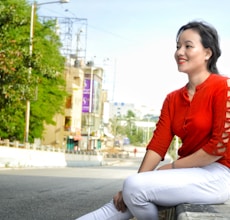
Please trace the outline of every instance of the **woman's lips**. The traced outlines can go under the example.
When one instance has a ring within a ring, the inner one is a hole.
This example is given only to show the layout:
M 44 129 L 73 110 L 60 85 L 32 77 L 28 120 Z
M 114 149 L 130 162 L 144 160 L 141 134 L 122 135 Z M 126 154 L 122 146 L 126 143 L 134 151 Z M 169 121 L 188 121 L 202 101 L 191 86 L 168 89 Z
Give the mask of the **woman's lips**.
M 186 61 L 186 59 L 180 58 L 178 60 L 178 64 L 184 64 Z

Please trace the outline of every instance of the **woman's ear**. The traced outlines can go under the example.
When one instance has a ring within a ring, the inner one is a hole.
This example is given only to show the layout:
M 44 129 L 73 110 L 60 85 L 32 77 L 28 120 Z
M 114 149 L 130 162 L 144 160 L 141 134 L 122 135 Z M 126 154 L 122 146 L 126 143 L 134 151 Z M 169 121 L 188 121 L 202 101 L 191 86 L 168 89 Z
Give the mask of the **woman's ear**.
M 209 60 L 212 55 L 212 52 L 210 48 L 206 48 L 206 53 L 205 60 Z

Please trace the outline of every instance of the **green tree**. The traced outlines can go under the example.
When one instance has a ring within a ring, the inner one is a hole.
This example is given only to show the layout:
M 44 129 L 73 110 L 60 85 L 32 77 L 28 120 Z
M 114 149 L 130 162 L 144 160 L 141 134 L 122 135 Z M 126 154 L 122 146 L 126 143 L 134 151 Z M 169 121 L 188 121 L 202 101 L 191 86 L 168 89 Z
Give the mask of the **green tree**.
M 61 44 L 59 38 L 55 33 L 55 21 L 49 21 L 43 24 L 39 22 L 37 17 L 35 16 L 33 47 L 33 53 L 31 57 L 29 53 L 30 13 L 31 9 L 26 0 L 5 0 L 0 2 L 0 121 L 0 137 L 7 138 L 15 138 L 22 141 L 24 136 L 25 120 L 26 100 L 31 100 L 31 107 L 29 140 L 31 141 L 35 138 L 42 137 L 45 123 L 50 124 L 54 124 L 53 117 L 56 113 L 62 112 L 66 95 L 65 89 L 64 70 L 64 65 L 65 59 L 61 56 L 60 51 Z M 31 66 L 32 71 L 29 78 L 28 70 Z
M 127 126 L 126 127 L 126 135 L 130 140 L 131 143 L 134 144 L 138 141 L 136 141 L 137 137 L 136 135 L 137 133 L 135 123 L 136 117 L 135 113 L 130 110 L 128 110 L 126 115 L 125 118 Z
M 124 126 L 121 125 L 121 122 L 124 120 L 120 117 L 114 116 L 115 117 L 110 119 L 111 131 L 115 137 L 116 136 L 124 135 L 126 134 L 126 130 Z

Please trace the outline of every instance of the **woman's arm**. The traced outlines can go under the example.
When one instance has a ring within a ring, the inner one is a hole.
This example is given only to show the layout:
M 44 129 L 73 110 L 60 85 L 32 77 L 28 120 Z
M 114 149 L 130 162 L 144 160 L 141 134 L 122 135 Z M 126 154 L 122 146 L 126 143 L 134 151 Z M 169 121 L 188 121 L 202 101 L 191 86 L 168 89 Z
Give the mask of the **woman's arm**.
M 158 170 L 168 169 L 181 168 L 187 168 L 198 167 L 202 167 L 210 164 L 220 159 L 223 156 L 217 156 L 209 154 L 202 149 L 201 149 L 188 156 L 178 160 L 174 161 L 172 165 L 172 163 L 161 166 Z
M 138 173 L 142 172 L 151 171 L 155 169 L 162 159 L 161 156 L 154 151 L 150 150 L 147 150 L 144 157 L 142 162 L 138 171 Z

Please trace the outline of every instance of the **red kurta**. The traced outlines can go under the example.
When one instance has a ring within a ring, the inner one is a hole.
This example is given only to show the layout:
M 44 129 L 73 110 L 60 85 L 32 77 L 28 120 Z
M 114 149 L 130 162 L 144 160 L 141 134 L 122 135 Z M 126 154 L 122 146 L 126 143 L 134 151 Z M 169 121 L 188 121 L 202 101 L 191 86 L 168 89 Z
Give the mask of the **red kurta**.
M 167 95 L 162 108 L 160 118 L 158 122 L 152 138 L 147 147 L 147 149 L 157 152 L 163 159 L 166 153 L 174 135 L 178 136 L 182 141 L 182 145 L 177 152 L 180 157 L 185 157 L 202 148 L 206 152 L 213 155 L 223 156 L 218 162 L 230 167 L 230 139 L 229 141 L 230 130 L 229 126 L 230 120 L 227 116 L 228 111 L 230 114 L 230 109 L 227 108 L 227 103 L 230 99 L 228 92 L 230 92 L 227 82 L 227 77 L 215 74 L 211 74 L 207 80 L 196 87 L 196 92 L 191 102 L 189 99 L 186 86 Z

